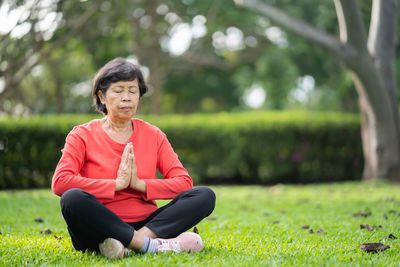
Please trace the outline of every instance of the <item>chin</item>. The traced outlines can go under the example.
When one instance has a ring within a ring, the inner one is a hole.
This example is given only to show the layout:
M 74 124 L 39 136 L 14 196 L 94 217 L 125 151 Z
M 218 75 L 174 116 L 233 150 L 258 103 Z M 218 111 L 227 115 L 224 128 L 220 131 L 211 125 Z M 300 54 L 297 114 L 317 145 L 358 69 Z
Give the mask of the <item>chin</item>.
M 132 119 L 132 117 L 135 115 L 133 114 L 117 114 L 119 115 L 109 116 L 112 117 L 114 120 L 119 121 L 126 121 Z
M 123 116 L 119 116 L 123 119 L 127 119 L 127 120 L 132 118 L 134 115 L 135 114 L 128 114 L 130 115 L 124 114 Z
M 128 114 L 124 114 L 124 116 L 121 116 L 125 119 L 131 119 L 135 114 L 135 112 L 130 113 L 128 116 Z

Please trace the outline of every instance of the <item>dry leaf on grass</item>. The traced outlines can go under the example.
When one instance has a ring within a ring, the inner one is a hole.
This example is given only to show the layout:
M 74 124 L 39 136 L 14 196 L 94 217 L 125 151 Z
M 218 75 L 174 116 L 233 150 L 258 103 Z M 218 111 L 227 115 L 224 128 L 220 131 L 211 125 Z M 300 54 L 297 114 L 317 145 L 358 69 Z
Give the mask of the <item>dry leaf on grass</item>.
M 399 239 L 397 237 L 392 234 L 391 234 L 388 236 L 384 238 L 391 239 Z
M 361 224 L 360 227 L 360 229 L 368 229 L 366 230 L 371 231 L 375 229 L 371 226 L 367 224 Z
M 360 211 L 357 213 L 353 214 L 353 216 L 358 217 L 367 217 L 372 215 L 372 213 L 373 212 L 369 211 L 364 212 Z
M 313 229 L 310 229 L 308 233 L 310 234 L 317 233 L 326 233 L 320 228 L 314 232 Z
M 50 234 L 53 232 L 49 229 L 45 230 L 42 230 L 38 232 L 41 234 Z
M 361 245 L 360 244 L 359 248 L 366 252 L 371 253 L 369 252 L 374 252 L 383 251 L 391 247 L 386 245 L 385 245 L 381 243 L 365 243 Z

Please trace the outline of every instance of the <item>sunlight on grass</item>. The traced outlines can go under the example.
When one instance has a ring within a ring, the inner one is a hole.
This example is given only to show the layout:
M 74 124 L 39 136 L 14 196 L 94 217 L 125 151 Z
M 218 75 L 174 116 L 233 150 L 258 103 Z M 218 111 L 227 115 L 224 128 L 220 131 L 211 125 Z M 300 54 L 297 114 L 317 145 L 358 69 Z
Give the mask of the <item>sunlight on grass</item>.
M 400 208 L 399 185 L 378 182 L 364 183 L 345 183 L 298 186 L 292 185 L 276 185 L 271 187 L 255 186 L 213 186 L 217 196 L 217 205 L 213 214 L 197 226 L 205 242 L 205 249 L 200 253 L 193 253 L 145 255 L 134 254 L 126 258 L 112 261 L 94 253 L 83 253 L 74 251 L 59 208 L 59 199 L 48 190 L 0 191 L 0 262 L 3 266 L 28 265 L 99 266 L 113 265 L 124 266 L 174 266 L 178 265 L 193 266 L 280 266 L 318 265 L 333 266 L 341 265 L 362 266 L 398 266 L 400 262 L 400 239 L 386 239 L 389 234 L 400 237 Z M 364 253 L 358 246 L 367 242 L 380 242 L 391 247 L 385 251 L 373 254 Z M 374 226 L 375 230 L 360 229 L 360 224 L 368 224 Z M 353 215 L 361 212 L 372 212 L 368 217 Z M 48 235 L 38 233 L 49 228 L 53 232 Z M 43 219 L 42 223 L 34 221 L 39 217 Z M 303 225 L 309 225 L 309 229 L 302 229 Z M 53 235 L 64 237 L 57 240 Z M 324 233 L 315 233 L 320 228 Z M 314 233 L 310 235 L 309 230 L 313 229 Z M 168 202 L 160 201 L 161 205 Z

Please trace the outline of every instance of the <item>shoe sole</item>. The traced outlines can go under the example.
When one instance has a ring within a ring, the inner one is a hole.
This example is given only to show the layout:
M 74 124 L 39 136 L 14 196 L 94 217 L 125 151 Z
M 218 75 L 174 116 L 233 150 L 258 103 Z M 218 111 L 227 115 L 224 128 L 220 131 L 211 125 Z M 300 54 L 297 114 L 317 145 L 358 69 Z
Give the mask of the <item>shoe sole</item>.
M 103 243 L 99 244 L 99 249 L 101 253 L 101 254 L 110 259 L 118 258 L 122 258 L 124 255 L 125 248 L 121 242 L 115 239 L 111 238 L 106 238 Z
M 203 241 L 200 235 L 193 232 L 185 232 L 179 235 L 193 235 L 199 238 L 199 242 L 198 240 L 200 247 L 201 248 L 193 250 L 189 250 L 189 252 L 200 252 L 204 247 Z

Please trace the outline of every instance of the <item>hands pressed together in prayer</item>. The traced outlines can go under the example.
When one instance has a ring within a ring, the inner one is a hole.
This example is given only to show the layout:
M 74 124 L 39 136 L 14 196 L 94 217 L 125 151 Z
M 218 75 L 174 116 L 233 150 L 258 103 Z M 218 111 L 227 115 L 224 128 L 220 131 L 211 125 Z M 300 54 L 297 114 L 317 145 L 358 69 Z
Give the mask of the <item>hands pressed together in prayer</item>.
M 132 143 L 128 143 L 125 147 L 121 158 L 121 162 L 117 174 L 115 189 L 115 191 L 119 191 L 128 188 L 128 187 L 135 190 L 145 193 L 146 191 L 146 183 L 142 180 L 138 179 L 137 175 L 137 171 L 134 153 L 133 151 L 133 147 Z

